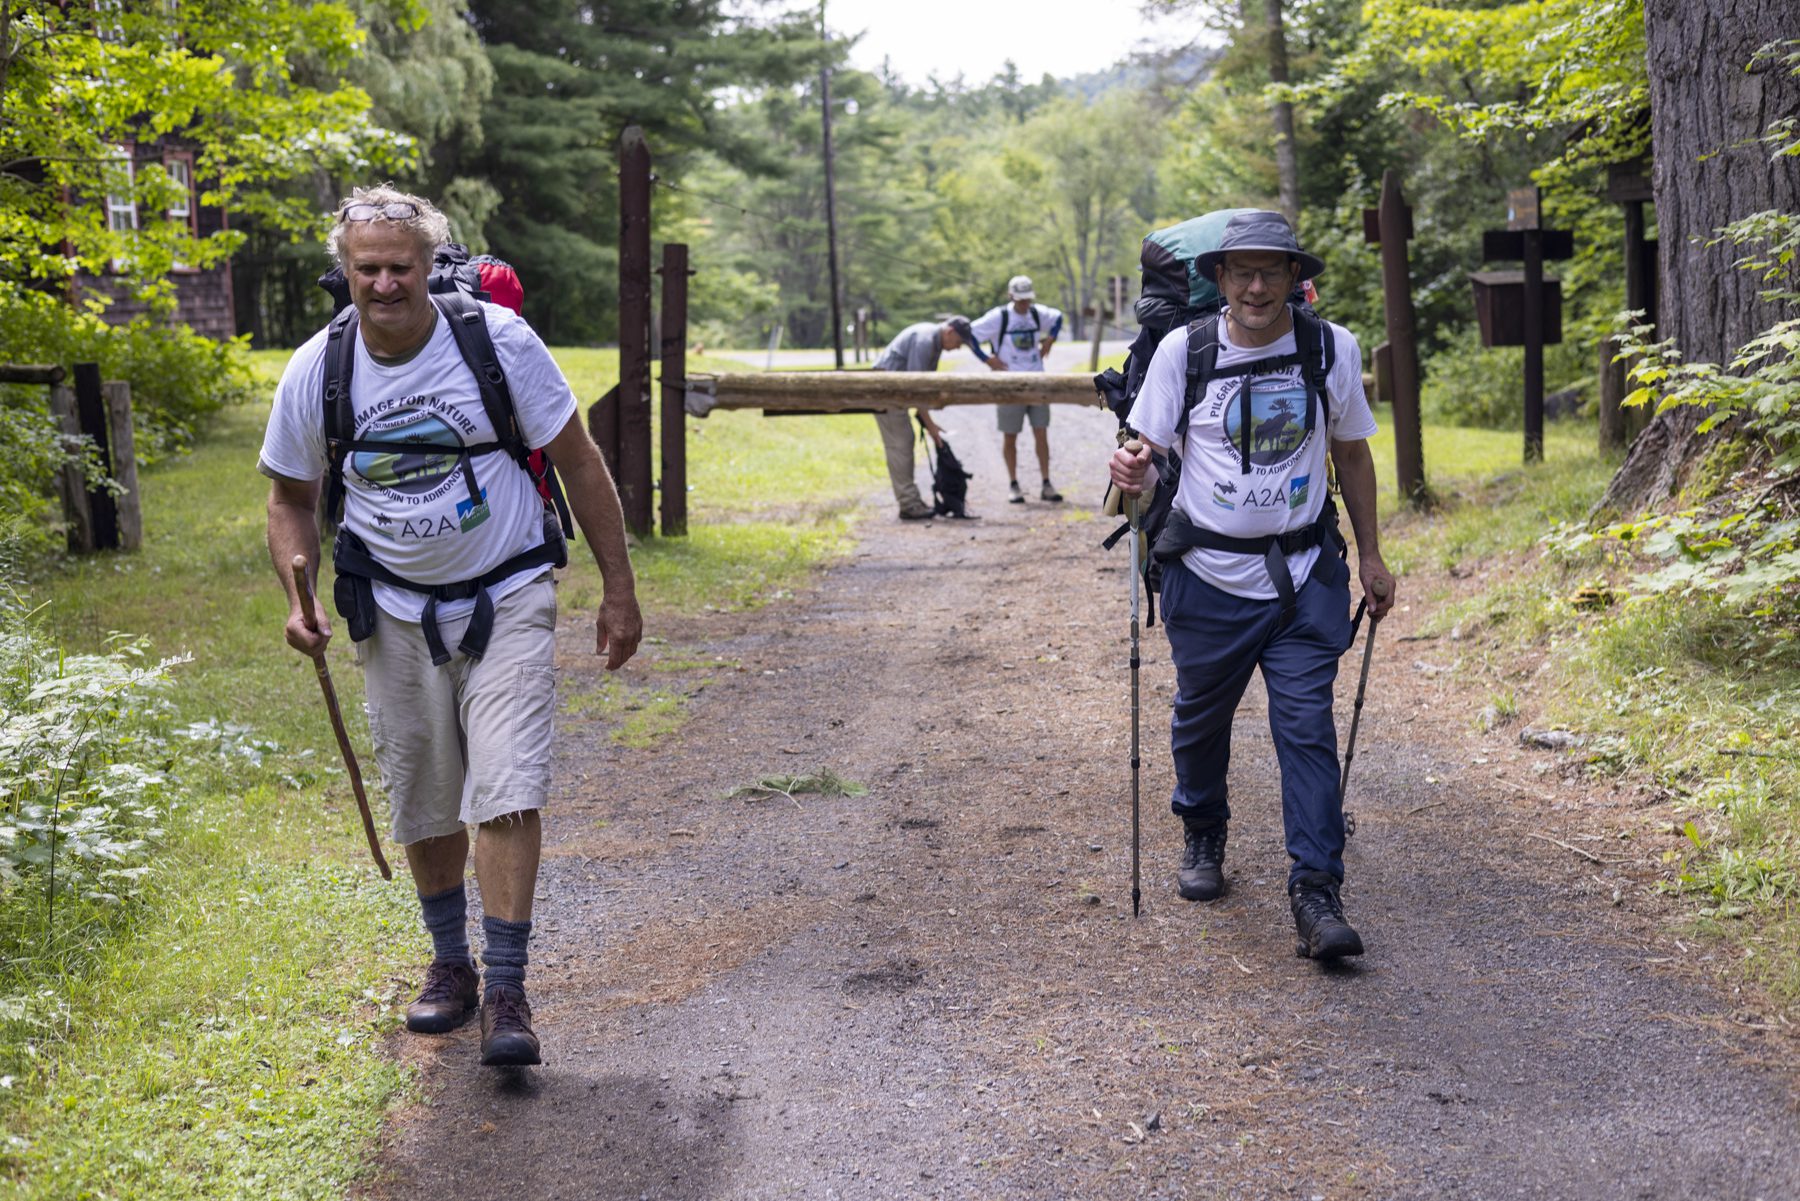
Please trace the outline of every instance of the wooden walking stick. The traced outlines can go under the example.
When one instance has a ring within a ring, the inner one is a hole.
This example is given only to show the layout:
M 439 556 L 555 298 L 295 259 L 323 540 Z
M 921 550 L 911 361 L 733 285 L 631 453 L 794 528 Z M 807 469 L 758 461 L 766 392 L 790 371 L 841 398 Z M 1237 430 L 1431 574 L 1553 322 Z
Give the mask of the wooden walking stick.
M 392 880 L 392 873 L 381 849 L 357 760 L 349 740 L 325 656 L 321 653 L 313 657 L 318 678 L 340 751 L 349 775 L 370 850 L 384 880 Z M 307 575 L 307 559 L 301 555 L 294 555 L 291 566 L 295 588 L 301 604 L 303 621 L 310 631 L 317 632 L 318 622 L 313 593 Z

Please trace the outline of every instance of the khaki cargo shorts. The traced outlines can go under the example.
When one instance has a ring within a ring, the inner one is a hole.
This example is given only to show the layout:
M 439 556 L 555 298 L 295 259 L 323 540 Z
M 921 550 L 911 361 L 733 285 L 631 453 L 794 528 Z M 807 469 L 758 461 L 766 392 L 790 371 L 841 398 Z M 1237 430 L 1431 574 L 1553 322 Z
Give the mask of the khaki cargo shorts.
M 497 601 L 487 654 L 477 662 L 457 654 L 442 668 L 432 665 L 421 626 L 381 613 L 372 636 L 356 646 L 364 671 L 366 706 L 381 779 L 390 801 L 393 839 L 402 845 L 448 834 L 513 813 L 543 808 L 548 792 L 555 706 L 554 634 L 556 618 L 555 585 L 547 573 Z M 443 644 L 454 649 L 466 628 L 467 617 L 440 622 Z
M 1016 404 L 996 405 L 998 430 L 1005 434 L 1017 434 L 1021 432 L 1027 417 L 1033 429 L 1046 428 L 1050 422 L 1050 405 L 1046 403 L 1020 405 Z

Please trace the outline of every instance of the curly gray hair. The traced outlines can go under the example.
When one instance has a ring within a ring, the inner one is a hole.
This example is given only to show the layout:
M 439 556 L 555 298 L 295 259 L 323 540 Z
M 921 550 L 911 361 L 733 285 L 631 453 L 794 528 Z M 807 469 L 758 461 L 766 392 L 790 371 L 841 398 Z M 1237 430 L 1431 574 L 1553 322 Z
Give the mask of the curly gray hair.
M 426 199 L 403 192 L 388 184 L 367 188 L 354 188 L 351 196 L 341 203 L 327 239 L 327 248 L 334 263 L 343 264 L 343 239 L 348 226 L 342 215 L 351 205 L 364 204 L 379 206 L 398 203 L 411 205 L 418 211 L 416 216 L 397 219 L 379 216 L 373 220 L 394 223 L 411 231 L 419 242 L 428 262 L 439 247 L 450 241 L 451 233 L 447 217 Z

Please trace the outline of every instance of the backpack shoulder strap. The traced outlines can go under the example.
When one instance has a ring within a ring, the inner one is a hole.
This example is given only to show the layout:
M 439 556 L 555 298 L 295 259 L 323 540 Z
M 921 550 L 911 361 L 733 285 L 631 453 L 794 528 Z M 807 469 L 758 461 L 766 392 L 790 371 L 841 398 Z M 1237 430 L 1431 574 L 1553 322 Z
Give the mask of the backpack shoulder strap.
M 1220 348 L 1219 333 L 1219 313 L 1214 313 L 1191 321 L 1186 329 L 1187 341 L 1187 356 L 1182 411 L 1177 423 L 1176 432 L 1178 444 L 1185 436 L 1191 411 L 1203 395 L 1206 385 L 1214 377 Z
M 328 327 L 323 360 L 322 421 L 328 460 L 325 514 L 331 522 L 341 521 L 344 498 L 344 461 L 355 433 L 350 388 L 355 358 L 358 312 L 354 306 L 348 306 L 335 316 Z
M 1303 306 L 1291 305 L 1296 342 L 1296 348 L 1308 394 L 1308 412 L 1305 427 L 1310 431 L 1315 428 L 1314 405 L 1316 400 L 1318 411 L 1329 421 L 1328 381 L 1335 362 L 1336 338 L 1325 321 Z
M 994 343 L 997 349 L 1004 339 L 1009 325 L 1009 320 L 1012 310 L 1010 304 L 1002 306 L 1002 316 L 998 332 L 995 337 Z
M 453 292 L 433 294 L 431 298 L 447 321 L 460 354 L 476 378 L 483 407 L 501 445 L 521 466 L 529 470 L 527 463 L 530 453 L 519 429 L 514 402 L 487 327 L 480 303 L 465 295 Z

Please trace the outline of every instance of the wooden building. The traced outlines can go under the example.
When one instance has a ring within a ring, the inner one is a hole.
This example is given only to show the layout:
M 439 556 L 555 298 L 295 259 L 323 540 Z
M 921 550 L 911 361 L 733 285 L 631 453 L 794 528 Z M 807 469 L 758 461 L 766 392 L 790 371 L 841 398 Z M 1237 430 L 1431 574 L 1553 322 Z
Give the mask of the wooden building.
M 172 274 L 176 295 L 175 323 L 186 325 L 203 336 L 224 341 L 237 333 L 229 262 L 206 268 L 176 266 Z M 229 227 L 227 215 L 223 208 L 201 206 L 194 177 L 195 159 L 193 145 L 176 136 L 119 145 L 126 170 L 134 176 L 147 165 L 160 164 L 176 182 L 186 182 L 186 204 L 168 211 L 171 218 L 187 220 L 196 237 L 204 238 Z M 73 298 L 95 294 L 110 296 L 114 302 L 103 313 L 107 322 L 121 325 L 146 312 L 147 306 L 118 287 L 112 273 L 93 274 L 82 270 L 70 284 Z M 137 230 L 144 216 L 130 193 L 104 196 L 108 222 L 115 231 Z

